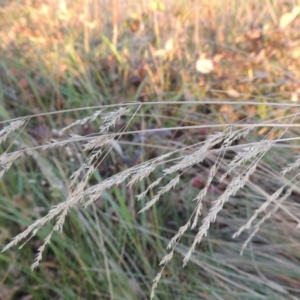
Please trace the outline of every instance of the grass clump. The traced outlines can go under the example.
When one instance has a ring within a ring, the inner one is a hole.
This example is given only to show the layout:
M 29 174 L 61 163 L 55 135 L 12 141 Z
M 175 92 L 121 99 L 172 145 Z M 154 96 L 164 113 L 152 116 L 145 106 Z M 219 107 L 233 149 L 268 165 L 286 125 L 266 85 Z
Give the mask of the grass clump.
M 0 132 L 2 151 L 0 158 L 1 191 L 1 244 L 5 244 L 1 258 L 3 273 L 2 289 L 7 297 L 62 298 L 145 299 L 149 297 L 189 299 L 295 299 L 299 296 L 298 239 L 299 206 L 297 201 L 299 176 L 298 139 L 297 129 L 299 125 L 297 40 L 299 36 L 296 3 L 279 1 L 275 4 L 252 1 L 238 5 L 235 1 L 228 5 L 210 2 L 189 2 L 183 3 L 152 1 L 148 6 L 128 4 L 123 14 L 118 14 L 121 8 L 118 0 L 100 10 L 98 1 L 51 4 L 34 2 L 26 3 L 8 2 L 2 9 L 1 50 L 5 58 L 0 62 L 3 81 L 1 114 L 4 120 Z M 18 244 L 26 249 L 20 251 L 5 251 Z M 34 272 L 29 272 L 21 264 L 27 265 L 31 259 Z M 175 269 L 181 262 L 187 269 L 179 272 Z M 19 279 L 14 284 L 12 274 Z M 161 261 L 156 258 L 163 253 Z
M 41 261 L 46 247 L 50 242 L 54 232 L 62 232 L 65 221 L 70 209 L 80 206 L 86 209 L 97 202 L 105 192 L 124 185 L 132 194 L 134 188 L 139 182 L 150 179 L 150 184 L 144 188 L 137 197 L 139 201 L 148 198 L 140 212 L 144 212 L 151 208 L 170 191 L 178 189 L 179 183 L 186 181 L 187 173 L 198 165 L 206 163 L 207 179 L 203 181 L 203 186 L 193 198 L 194 208 L 186 222 L 171 239 L 167 246 L 168 254 L 162 258 L 160 264 L 162 268 L 154 280 L 151 295 L 152 299 L 158 283 L 167 265 L 171 260 L 180 241 L 187 231 L 197 229 L 191 244 L 183 259 L 183 265 L 186 265 L 195 251 L 197 245 L 206 237 L 211 226 L 215 223 L 219 213 L 223 210 L 225 203 L 237 196 L 246 187 L 261 196 L 263 201 L 246 224 L 242 225 L 232 237 L 236 238 L 256 221 L 253 231 L 243 244 L 242 253 L 265 221 L 271 217 L 291 195 L 294 191 L 299 179 L 296 170 L 299 163 L 297 158 L 278 171 L 278 188 L 264 187 L 263 191 L 256 191 L 262 188 L 252 181 L 256 171 L 260 168 L 264 157 L 282 143 L 294 142 L 298 138 L 287 138 L 288 131 L 294 126 L 299 114 L 296 104 L 287 109 L 292 111 L 281 118 L 269 119 L 265 122 L 241 121 L 235 124 L 219 124 L 225 129 L 205 137 L 204 141 L 170 151 L 129 167 L 96 183 L 91 183 L 93 176 L 114 147 L 122 157 L 121 142 L 127 135 L 126 128 L 130 126 L 133 120 L 144 105 L 165 105 L 165 103 L 130 103 L 126 108 L 126 104 L 107 113 L 101 112 L 107 108 L 101 107 L 102 111 L 98 110 L 92 116 L 76 121 L 64 128 L 62 132 L 69 130 L 75 126 L 95 121 L 98 117 L 102 120 L 98 132 L 89 137 L 71 133 L 69 138 L 58 141 L 53 139 L 47 145 L 17 151 L 2 155 L 2 159 L 5 172 L 14 160 L 9 158 L 19 158 L 20 154 L 35 151 L 39 148 L 46 150 L 65 147 L 70 143 L 81 142 L 83 151 L 87 152 L 86 158 L 70 176 L 69 190 L 65 201 L 55 206 L 44 216 L 39 218 L 3 248 L 3 252 L 16 245 L 25 239 L 34 237 L 47 223 L 55 219 L 53 227 L 37 250 L 37 254 L 31 269 L 35 269 Z M 267 127 L 272 127 L 268 134 L 258 142 L 251 142 L 247 141 L 257 127 Z M 18 120 L 13 122 L 8 126 L 4 127 L 3 132 L 8 132 L 12 135 L 20 126 L 24 126 L 37 116 L 31 116 L 22 121 Z M 217 192 L 212 194 L 215 200 L 210 203 L 205 201 L 216 179 L 222 187 Z M 115 133 L 110 133 L 112 129 L 122 117 L 128 117 L 121 130 Z M 199 221 L 203 213 L 204 200 L 209 208 L 199 225 Z M 130 131 L 133 135 L 151 133 L 143 129 L 142 131 Z M 162 174 L 151 181 L 152 174 L 157 171 Z M 276 138 L 271 139 L 273 132 L 277 132 Z M 179 130 L 186 130 L 190 129 L 183 126 Z M 169 132 L 175 128 L 168 127 Z M 229 151 L 232 155 L 227 159 Z M 197 130 L 197 125 L 191 127 Z M 239 144 L 233 146 L 236 140 Z M 57 189 L 64 187 L 60 185 Z

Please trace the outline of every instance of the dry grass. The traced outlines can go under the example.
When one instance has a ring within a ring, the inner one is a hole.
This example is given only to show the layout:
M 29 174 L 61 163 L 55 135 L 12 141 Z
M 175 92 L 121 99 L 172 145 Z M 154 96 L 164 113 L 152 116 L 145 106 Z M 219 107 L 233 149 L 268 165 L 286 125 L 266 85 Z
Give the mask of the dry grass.
M 145 224 L 157 219 L 157 213 L 149 214 L 154 207 L 163 208 L 168 197 L 174 198 L 175 212 L 182 204 L 190 213 L 175 222 L 171 213 L 167 218 L 173 230 L 166 248 L 168 252 L 160 261 L 161 268 L 153 282 L 151 293 L 152 298 L 160 280 L 165 275 L 175 253 L 182 255 L 184 267 L 190 261 L 201 266 L 213 280 L 207 283 L 207 290 L 213 281 L 217 288 L 209 297 L 216 297 L 226 281 L 225 268 L 202 264 L 197 249 L 205 251 L 204 240 L 212 230 L 218 246 L 218 232 L 233 236 L 241 252 L 247 251 L 254 270 L 247 265 L 239 270 L 231 263 L 229 268 L 242 275 L 254 284 L 251 289 L 247 284 L 229 279 L 227 291 L 234 287 L 252 297 L 273 297 L 276 290 L 283 297 L 298 297 L 300 292 L 294 281 L 300 273 L 296 266 L 293 275 L 264 277 L 254 258 L 253 244 L 257 246 L 263 257 L 263 245 L 276 252 L 278 262 L 283 259 L 280 250 L 272 249 L 272 239 L 278 240 L 264 223 L 274 217 L 277 230 L 288 231 L 287 245 L 295 244 L 294 237 L 299 234 L 289 231 L 299 223 L 299 209 L 297 201 L 299 177 L 298 137 L 300 76 L 299 71 L 299 20 L 296 1 L 285 4 L 280 1 L 261 3 L 232 1 L 230 5 L 205 2 L 189 1 L 182 3 L 153 1 L 136 5 L 129 3 L 124 9 L 119 1 L 112 2 L 113 7 L 99 1 L 76 2 L 59 1 L 58 5 L 34 1 L 31 6 L 25 3 L 5 3 L 2 9 L 1 51 L 5 54 L 6 61 L 1 61 L 3 77 L 3 115 L 16 116 L 11 121 L 2 121 L 3 128 L 0 132 L 0 141 L 3 145 L 3 153 L 0 157 L 1 177 L 15 164 L 30 169 L 28 162 L 32 159 L 45 177 L 52 193 L 66 198 L 16 235 L 3 251 L 34 238 L 45 225 L 49 231 L 43 243 L 37 247 L 37 254 L 32 269 L 39 265 L 54 233 L 61 231 L 71 208 L 78 210 L 82 207 L 89 213 L 107 194 L 118 195 L 117 189 L 126 191 L 122 199 L 131 199 L 119 204 L 125 212 L 127 205 L 132 211 L 125 215 L 125 221 L 135 220 L 134 196 L 140 202 L 139 209 Z M 115 299 L 109 266 L 103 240 L 102 245 L 110 299 Z M 42 151 L 49 151 L 49 158 L 55 166 L 54 175 L 50 164 L 46 163 Z M 284 262 L 284 266 L 300 259 L 294 252 Z M 224 247 L 219 252 L 226 258 L 230 249 Z M 274 273 L 268 264 L 268 274 Z M 51 229 L 46 224 L 55 222 Z M 35 113 L 29 115 L 30 106 Z
M 75 141 L 82 142 L 83 150 L 88 153 L 86 159 L 70 177 L 69 194 L 66 200 L 51 209 L 47 215 L 37 220 L 25 230 L 14 238 L 2 251 L 8 250 L 30 236 L 29 241 L 47 223 L 56 218 L 55 225 L 38 249 L 38 253 L 32 266 L 32 270 L 36 268 L 42 259 L 42 255 L 53 234 L 58 231 L 62 232 L 66 217 L 70 208 L 80 205 L 87 208 L 101 198 L 104 192 L 125 183 L 130 188 L 142 181 L 150 178 L 152 173 L 159 169 L 162 175 L 154 181 L 137 197 L 139 201 L 150 194 L 154 195 L 139 212 L 144 212 L 152 207 L 167 193 L 176 187 L 188 171 L 208 159 L 214 163 L 208 170 L 208 178 L 194 199 L 195 207 L 190 217 L 174 236 L 168 245 L 169 252 L 161 261 L 162 268 L 154 280 L 150 298 L 154 298 L 154 292 L 166 266 L 171 261 L 176 247 L 187 230 L 198 228 L 193 241 L 183 260 L 183 266 L 187 264 L 195 250 L 196 246 L 207 236 L 212 223 L 215 223 L 219 213 L 226 203 L 248 184 L 252 190 L 252 180 L 264 157 L 271 150 L 281 143 L 294 142 L 297 138 L 287 138 L 286 134 L 297 124 L 299 114 L 298 105 L 293 105 L 283 118 L 269 119 L 265 122 L 252 123 L 248 117 L 247 123 L 241 121 L 236 124 L 221 124 L 226 129 L 206 137 L 203 142 L 194 144 L 188 146 L 190 154 L 184 154 L 181 148 L 171 151 L 147 161 L 139 163 L 100 182 L 89 187 L 90 179 L 99 166 L 114 147 L 121 149 L 119 142 L 126 133 L 125 129 L 129 126 L 143 105 L 143 103 L 132 103 L 105 113 L 106 107 L 101 107 L 92 116 L 76 121 L 64 128 L 61 132 L 68 131 L 75 126 L 93 122 L 99 117 L 102 121 L 98 133 L 88 138 L 76 134 L 70 134 L 70 138 L 58 141 L 53 139 L 44 146 L 40 146 L 45 150 L 65 146 Z M 261 187 L 260 195 L 265 197 L 265 201 L 255 211 L 251 219 L 232 236 L 237 238 L 243 231 L 250 228 L 255 221 L 253 231 L 243 245 L 242 253 L 264 222 L 274 214 L 294 191 L 299 181 L 299 175 L 296 171 L 299 165 L 299 159 L 295 157 L 294 162 L 281 166 L 282 170 L 277 180 L 278 188 L 270 195 L 270 188 Z M 215 179 L 224 184 L 219 196 L 211 203 L 210 208 L 199 225 L 199 220 L 203 213 L 202 208 L 203 202 Z M 25 125 L 40 115 L 36 115 L 12 122 L 2 130 L 3 141 L 18 130 L 25 130 Z M 9 169 L 15 159 L 36 149 L 30 148 L 9 153 L 4 153 L 1 157 L 3 173 Z M 245 142 L 257 126 L 271 128 L 268 134 L 258 142 L 254 143 Z M 129 117 L 120 131 L 114 134 L 110 133 L 122 117 Z M 152 131 L 130 131 L 133 135 L 146 134 Z M 236 153 L 229 161 L 224 159 L 229 151 Z M 165 103 L 147 103 L 146 105 L 160 105 Z M 231 146 L 236 141 L 240 142 L 238 146 Z M 277 132 L 276 137 L 271 139 L 273 132 Z M 180 130 L 187 130 L 183 125 Z M 192 127 L 197 130 L 197 125 Z M 170 126 L 168 130 L 174 129 Z

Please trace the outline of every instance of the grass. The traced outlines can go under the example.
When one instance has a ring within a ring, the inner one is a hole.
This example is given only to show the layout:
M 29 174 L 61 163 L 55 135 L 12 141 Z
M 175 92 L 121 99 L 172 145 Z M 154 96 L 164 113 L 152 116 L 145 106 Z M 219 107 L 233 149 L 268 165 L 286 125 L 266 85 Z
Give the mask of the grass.
M 0 182 L 1 188 L 0 244 L 4 245 L 34 222 L 48 213 L 52 207 L 64 201 L 70 192 L 70 176 L 88 157 L 83 150 L 99 132 L 101 118 L 72 128 L 72 133 L 84 136 L 63 147 L 43 148 L 48 141 L 55 139 L 52 146 L 68 137 L 59 133 L 62 128 L 94 114 L 96 110 L 103 109 L 102 117 L 119 107 L 132 107 L 110 130 L 115 138 L 114 143 L 110 141 L 85 188 L 89 192 L 96 185 L 131 168 L 176 150 L 172 158 L 175 163 L 202 145 L 215 130 L 246 130 L 255 125 L 252 131 L 228 145 L 226 153 L 220 141 L 213 146 L 206 158 L 184 169 L 177 184 L 146 212 L 137 214 L 155 195 L 155 189 L 138 202 L 135 197 L 162 175 L 162 171 L 172 166 L 172 161 L 166 161 L 136 186 L 128 187 L 125 181 L 104 191 L 87 210 L 76 204 L 69 212 L 62 233 L 55 233 L 47 246 L 37 269 L 31 273 L 30 268 L 45 238 L 53 228 L 54 222 L 45 225 L 21 250 L 14 248 L 0 254 L 0 299 L 148 299 L 151 292 L 152 280 L 161 269 L 158 265 L 162 256 L 167 254 L 166 247 L 181 226 L 185 225 L 195 208 L 195 198 L 205 186 L 215 162 L 218 170 L 207 189 L 199 222 L 210 214 L 213 202 L 226 192 L 226 187 L 235 175 L 247 170 L 256 158 L 246 162 L 221 184 L 218 180 L 229 168 L 234 155 L 246 146 L 254 146 L 263 139 L 275 141 L 267 151 L 259 153 L 259 164 L 245 186 L 222 207 L 215 222 L 210 224 L 209 235 L 195 249 L 184 269 L 179 267 L 197 236 L 198 230 L 187 230 L 176 245 L 172 261 L 162 267 L 162 275 L 155 294 L 158 299 L 299 299 L 299 234 L 297 230 L 299 216 L 297 168 L 284 175 L 279 172 L 297 159 L 299 76 L 299 16 L 285 28 L 280 28 L 282 16 L 298 5 L 298 1 L 231 1 L 230 5 L 212 1 L 174 2 L 128 3 L 124 9 L 119 1 L 113 1 L 111 6 L 98 1 L 46 3 L 42 2 L 5 1 L 1 3 L 1 78 L 0 110 L 3 127 L 10 123 L 6 120 L 33 115 L 37 116 L 26 120 L 26 127 L 13 133 L 2 146 L 3 151 L 24 151 L 25 155 L 16 160 Z M 274 192 L 284 185 L 281 197 L 290 191 L 290 198 L 278 206 L 277 198 L 259 216 L 251 230 L 243 232 L 240 237 L 232 240 L 232 235 L 239 230 Z M 278 207 L 273 216 L 264 223 L 245 249 L 243 256 L 238 256 L 258 221 Z M 197 71 L 196 67 L 210 66 L 212 62 L 213 70 L 207 73 Z M 160 186 L 166 186 L 175 177 L 167 173 Z

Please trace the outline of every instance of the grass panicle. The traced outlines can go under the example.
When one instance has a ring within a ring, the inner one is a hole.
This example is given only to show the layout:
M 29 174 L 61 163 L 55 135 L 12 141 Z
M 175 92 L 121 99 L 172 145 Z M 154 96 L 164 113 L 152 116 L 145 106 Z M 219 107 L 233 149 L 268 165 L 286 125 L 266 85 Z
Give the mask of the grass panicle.
M 99 133 L 86 141 L 86 136 L 71 133 L 70 138 L 60 141 L 53 139 L 42 149 L 49 150 L 64 146 L 68 143 L 82 141 L 82 150 L 87 153 L 87 158 L 75 172 L 70 176 L 70 193 L 68 198 L 63 202 L 53 207 L 47 215 L 37 220 L 2 249 L 3 252 L 16 245 L 29 236 L 32 238 L 46 224 L 55 218 L 56 220 L 52 230 L 38 249 L 35 260 L 31 267 L 32 270 L 36 268 L 42 259 L 43 253 L 55 232 L 62 232 L 64 224 L 70 209 L 79 205 L 87 208 L 97 201 L 106 191 L 125 183 L 127 187 L 132 189 L 141 182 L 151 177 L 154 172 L 161 172 L 162 176 L 155 178 L 136 198 L 140 201 L 157 188 L 159 189 L 150 200 L 146 202 L 140 213 L 144 213 L 156 204 L 167 193 L 175 189 L 187 172 L 207 159 L 215 158 L 214 164 L 209 168 L 207 178 L 203 187 L 192 200 L 195 204 L 193 213 L 188 220 L 171 239 L 167 246 L 169 253 L 164 256 L 160 262 L 161 270 L 154 279 L 151 294 L 152 299 L 163 271 L 173 258 L 174 252 L 180 241 L 189 229 L 194 230 L 198 227 L 192 243 L 183 260 L 184 267 L 191 258 L 196 248 L 208 234 L 211 226 L 215 221 L 227 202 L 234 197 L 250 182 L 253 175 L 257 170 L 261 161 L 280 141 L 293 123 L 296 114 L 290 118 L 289 122 L 276 139 L 268 140 L 275 129 L 273 128 L 259 143 L 241 145 L 235 150 L 234 141 L 246 139 L 254 129 L 254 125 L 246 124 L 244 128 L 234 129 L 235 124 L 228 124 L 226 129 L 207 136 L 205 140 L 199 144 L 195 144 L 193 148 L 188 147 L 190 153 L 184 155 L 181 149 L 177 149 L 126 169 L 89 187 L 89 181 L 105 155 L 112 150 L 112 141 L 119 140 L 126 132 L 125 130 L 132 120 L 129 116 L 132 107 L 121 106 L 115 110 L 104 115 L 101 119 L 103 123 L 99 128 Z M 291 179 L 265 199 L 264 203 L 257 209 L 247 223 L 241 226 L 233 236 L 234 239 L 246 230 L 250 229 L 261 214 L 266 213 L 254 226 L 252 232 L 242 246 L 241 254 L 258 231 L 263 223 L 273 215 L 294 190 L 293 178 Z M 203 216 L 202 223 L 198 225 L 199 219 L 203 214 L 203 204 L 215 179 L 220 183 L 227 181 L 227 185 L 222 194 L 211 203 L 211 207 L 207 214 Z M 5 153 L 0 157 L 2 167 L 1 174 L 8 170 L 15 160 L 25 152 L 23 150 Z M 63 132 L 72 128 L 77 125 L 83 126 L 88 122 L 94 122 L 104 110 L 97 110 L 92 116 L 78 120 L 63 128 Z M 26 120 L 12 122 L 1 131 L 3 142 L 11 133 L 25 125 Z M 108 130 L 116 125 L 121 117 L 129 117 L 126 126 L 116 134 L 112 135 Z M 285 176 L 299 167 L 299 157 L 293 162 L 282 168 L 281 176 Z M 236 153 L 226 164 L 225 159 L 226 152 L 231 150 Z M 272 205 L 268 212 L 265 211 Z
M 0 242 L 5 252 L 0 258 L 0 298 L 69 299 L 147 299 L 156 297 L 162 299 L 273 299 L 292 300 L 300 298 L 299 277 L 299 234 L 300 218 L 299 189 L 300 66 L 299 1 L 230 1 L 168 1 L 108 1 L 98 0 L 78 1 L 4 1 L 0 5 L 0 76 L 1 80 L 0 123 Z M 178 270 L 178 264 L 188 265 L 183 276 Z M 25 266 L 31 264 L 40 271 L 32 272 Z M 20 245 L 21 250 L 15 253 L 12 247 Z M 157 254 L 163 257 L 157 265 Z

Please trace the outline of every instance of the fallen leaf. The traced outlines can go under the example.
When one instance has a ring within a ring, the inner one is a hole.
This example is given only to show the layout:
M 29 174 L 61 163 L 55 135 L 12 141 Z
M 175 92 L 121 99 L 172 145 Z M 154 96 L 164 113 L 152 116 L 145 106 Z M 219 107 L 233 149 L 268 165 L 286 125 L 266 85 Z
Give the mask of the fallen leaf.
M 279 28 L 282 29 L 286 28 L 290 23 L 294 21 L 295 17 L 296 18 L 300 11 L 300 6 L 296 6 L 292 11 L 293 12 L 289 12 L 282 15 L 279 21 Z
M 212 72 L 214 68 L 213 61 L 211 59 L 199 58 L 196 63 L 196 70 L 201 73 L 204 74 L 208 74 Z
M 237 91 L 233 89 L 229 89 L 228 91 L 227 89 L 227 95 L 232 98 L 236 98 L 240 97 L 240 93 Z

